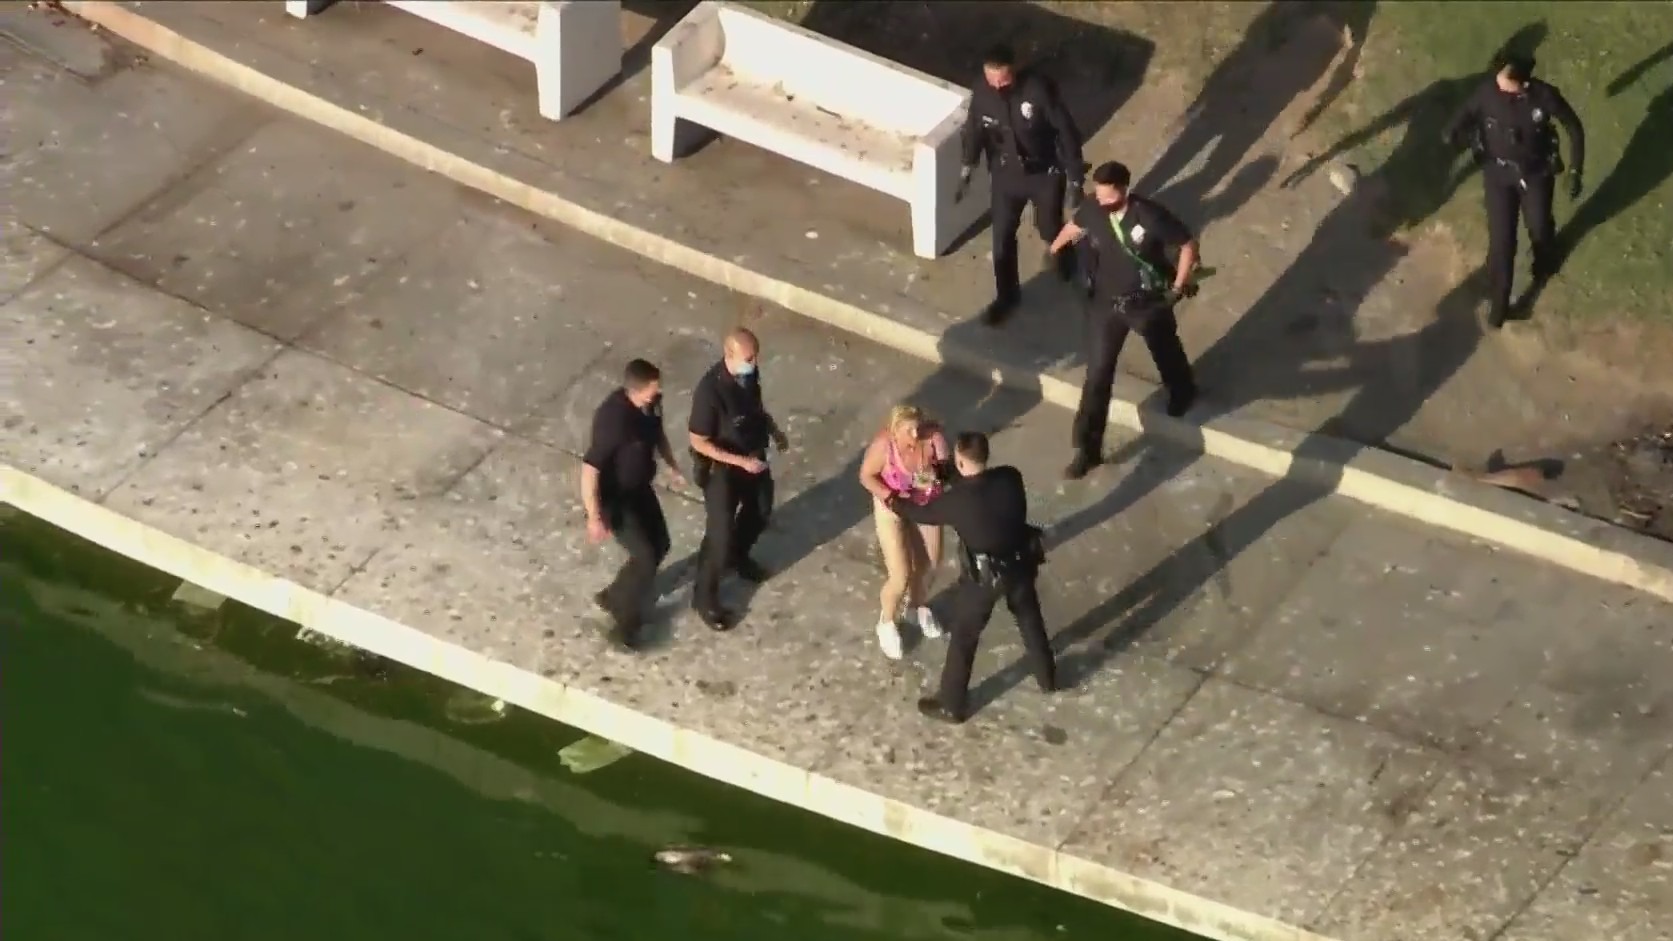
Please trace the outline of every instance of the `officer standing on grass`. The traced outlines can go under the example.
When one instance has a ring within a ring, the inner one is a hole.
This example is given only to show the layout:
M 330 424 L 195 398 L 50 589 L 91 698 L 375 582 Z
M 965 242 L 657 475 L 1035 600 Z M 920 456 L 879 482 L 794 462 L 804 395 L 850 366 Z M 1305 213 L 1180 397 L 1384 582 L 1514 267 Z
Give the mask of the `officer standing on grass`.
M 1496 73 L 1470 95 L 1446 129 L 1446 143 L 1455 149 L 1470 145 L 1482 167 L 1489 231 L 1487 270 L 1490 289 L 1489 325 L 1497 330 L 1509 314 L 1517 246 L 1518 214 L 1529 230 L 1532 253 L 1532 277 L 1536 285 L 1551 278 L 1558 260 L 1552 208 L 1556 177 L 1564 171 L 1554 124 L 1560 124 L 1569 141 L 1569 194 L 1577 200 L 1583 188 L 1585 133 L 1578 116 L 1556 87 L 1532 77 L 1536 61 L 1531 55 L 1507 54 L 1495 63 Z
M 735 625 L 734 616 L 721 605 L 718 586 L 729 568 L 747 581 L 762 582 L 769 575 L 749 554 L 766 527 L 773 508 L 773 481 L 766 458 L 769 442 L 783 452 L 790 444 L 764 406 L 761 379 L 758 368 L 759 341 L 751 331 L 738 327 L 725 337 L 722 360 L 702 376 L 694 391 L 688 428 L 696 482 L 703 492 L 707 525 L 697 559 L 693 603 L 699 618 L 712 629 L 724 631 Z
M 996 297 L 983 314 L 984 321 L 995 326 L 1007 318 L 1020 300 L 1017 235 L 1024 207 L 1031 205 L 1035 226 L 1043 240 L 1049 242 L 1061 227 L 1066 195 L 1077 206 L 1083 195 L 1082 137 L 1060 99 L 1054 84 L 1041 73 L 1016 67 L 1014 52 L 1006 45 L 996 45 L 983 58 L 983 78 L 974 85 L 964 136 L 959 199 L 968 185 L 979 158 L 985 157 L 990 174 L 993 271 Z M 1068 281 L 1073 275 L 1073 255 L 1060 255 L 1053 258 L 1059 277 Z
M 1199 260 L 1198 245 L 1191 230 L 1167 209 L 1150 199 L 1130 194 L 1131 172 L 1125 165 L 1112 161 L 1100 165 L 1093 173 L 1094 199 L 1084 203 L 1051 244 L 1051 251 L 1058 254 L 1084 239 L 1090 240 L 1095 267 L 1091 274 L 1093 296 L 1087 311 L 1087 365 L 1072 434 L 1076 454 L 1064 472 L 1068 479 L 1078 479 L 1102 462 L 1102 444 L 1118 357 L 1130 331 L 1142 335 L 1168 394 L 1167 414 L 1177 417 L 1188 411 L 1198 394 L 1194 374 L 1179 337 L 1174 304 L 1196 293 L 1193 277 Z M 1177 260 L 1169 260 L 1169 250 L 1177 250 Z
M 629 557 L 610 584 L 595 595 L 595 602 L 612 617 L 611 639 L 630 649 L 637 644 L 645 607 L 652 594 L 655 575 L 670 549 L 669 528 L 653 485 L 658 454 L 679 483 L 682 479 L 663 425 L 659 368 L 644 359 L 633 359 L 625 367 L 622 386 L 607 397 L 596 410 L 582 466 L 581 493 L 589 537 L 596 543 L 612 533 Z
M 899 495 L 890 497 L 887 507 L 912 524 L 952 526 L 961 541 L 961 578 L 953 590 L 949 622 L 951 637 L 937 696 L 919 699 L 918 708 L 926 717 L 956 724 L 968 719 L 968 687 L 979 640 L 1000 597 L 1004 599 L 1018 626 L 1039 687 L 1047 693 L 1057 690 L 1055 663 L 1035 585 L 1045 557 L 1041 531 L 1029 524 L 1025 485 L 1019 470 L 1010 466 L 988 467 L 990 440 L 982 433 L 963 433 L 956 438 L 953 455 L 960 478 L 938 496 L 921 506 Z

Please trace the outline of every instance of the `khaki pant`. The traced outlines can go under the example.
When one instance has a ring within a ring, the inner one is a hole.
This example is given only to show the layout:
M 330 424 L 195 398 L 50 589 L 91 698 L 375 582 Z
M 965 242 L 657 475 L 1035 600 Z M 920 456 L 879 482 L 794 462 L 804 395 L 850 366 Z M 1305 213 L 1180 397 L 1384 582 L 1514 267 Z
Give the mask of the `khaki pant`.
M 914 608 L 927 603 L 932 582 L 942 560 L 943 538 L 942 528 L 938 526 L 917 526 L 908 522 L 890 510 L 880 501 L 874 500 L 874 518 L 887 576 L 880 594 L 880 622 L 896 620 L 903 601 Z

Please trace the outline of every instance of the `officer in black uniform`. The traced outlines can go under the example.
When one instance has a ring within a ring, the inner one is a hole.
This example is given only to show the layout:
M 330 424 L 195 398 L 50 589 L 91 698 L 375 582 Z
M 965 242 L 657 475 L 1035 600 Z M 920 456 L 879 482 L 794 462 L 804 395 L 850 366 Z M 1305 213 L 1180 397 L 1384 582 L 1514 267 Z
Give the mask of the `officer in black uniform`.
M 1509 311 L 1517 247 L 1516 229 L 1519 212 L 1529 231 L 1532 251 L 1532 276 L 1537 284 L 1550 278 L 1558 260 L 1552 207 L 1556 178 L 1563 170 L 1554 123 L 1560 124 L 1569 141 L 1569 187 L 1571 198 L 1578 198 L 1583 188 L 1585 137 L 1581 120 L 1556 87 L 1532 77 L 1535 64 L 1533 56 L 1510 54 L 1501 58 L 1495 75 L 1470 94 L 1446 130 L 1446 143 L 1455 149 L 1469 144 L 1482 167 L 1490 239 L 1487 270 L 1491 294 L 1488 322 L 1495 329 L 1502 325 Z
M 1085 201 L 1052 243 L 1051 250 L 1058 253 L 1084 240 L 1091 246 L 1093 296 L 1087 311 L 1087 363 L 1080 402 L 1073 425 L 1075 456 L 1065 470 L 1065 477 L 1077 479 L 1102 462 L 1102 444 L 1118 357 L 1130 332 L 1137 331 L 1145 341 L 1168 395 L 1167 414 L 1177 417 L 1188 411 L 1198 394 L 1194 374 L 1179 337 L 1174 307 L 1178 299 L 1196 293 L 1192 275 L 1199 261 L 1198 245 L 1191 230 L 1167 209 L 1152 200 L 1128 193 L 1132 176 L 1128 167 L 1114 161 L 1101 164 L 1093 173 L 1094 200 Z M 1177 260 L 1170 260 L 1168 250 L 1177 250 Z
M 653 484 L 659 454 L 678 483 L 681 479 L 664 427 L 661 404 L 660 372 L 654 364 L 637 358 L 626 365 L 622 386 L 607 397 L 596 410 L 582 467 L 581 488 L 589 535 L 596 543 L 612 533 L 629 557 L 610 584 L 595 595 L 595 602 L 613 618 L 612 639 L 631 649 L 637 643 L 645 605 L 652 592 L 655 575 L 670 548 L 669 530 Z
M 957 437 L 953 452 L 960 477 L 940 495 L 922 506 L 897 496 L 889 498 L 889 508 L 911 523 L 950 526 L 959 534 L 962 550 L 962 573 L 953 593 L 949 622 L 951 637 L 937 696 L 920 699 L 917 708 L 929 718 L 957 724 L 968 719 L 968 686 L 979 640 L 998 600 L 1003 598 L 1017 623 L 1039 687 L 1046 692 L 1056 691 L 1056 668 L 1036 589 L 1037 576 L 1045 557 L 1040 530 L 1029 524 L 1025 485 L 1019 470 L 1010 466 L 988 467 L 990 442 L 985 434 L 967 432 Z
M 707 523 L 697 562 L 693 603 L 701 620 L 716 631 L 734 627 L 734 617 L 719 604 L 720 581 L 728 568 L 749 581 L 765 581 L 767 573 L 749 554 L 767 525 L 773 507 L 773 483 L 767 460 L 767 447 L 772 442 L 781 451 L 788 449 L 788 440 L 764 407 L 761 380 L 758 369 L 759 341 L 751 331 L 739 327 L 725 337 L 722 360 L 700 379 L 694 391 L 689 426 L 695 482 L 703 489 Z
M 1017 234 L 1024 206 L 1032 205 L 1034 223 L 1043 241 L 1049 242 L 1061 227 L 1066 195 L 1077 204 L 1083 195 L 1082 139 L 1053 84 L 1045 75 L 1027 69 L 1017 70 L 1012 50 L 1001 44 L 989 50 L 983 62 L 983 80 L 975 83 L 963 139 L 963 164 L 959 193 L 968 185 L 979 158 L 985 156 L 990 174 L 991 196 L 992 252 L 996 296 L 983 315 L 988 324 L 998 324 L 1010 315 L 1021 297 L 1017 255 Z M 1060 278 L 1067 280 L 1073 276 L 1073 255 L 1058 255 L 1052 259 Z

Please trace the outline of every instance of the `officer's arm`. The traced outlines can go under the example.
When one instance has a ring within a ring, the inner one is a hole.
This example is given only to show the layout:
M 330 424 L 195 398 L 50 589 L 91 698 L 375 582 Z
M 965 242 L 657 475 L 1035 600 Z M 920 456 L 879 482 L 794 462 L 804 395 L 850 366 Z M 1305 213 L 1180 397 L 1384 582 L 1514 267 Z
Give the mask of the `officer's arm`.
M 676 460 L 665 426 L 659 423 L 659 433 L 657 447 L 658 452 L 668 468 L 678 474 L 679 466 Z
M 1049 251 L 1054 254 L 1068 246 L 1079 242 L 1085 237 L 1085 231 L 1072 220 L 1065 224 L 1049 247 Z
M 1585 159 L 1585 134 L 1583 124 L 1576 112 L 1556 88 L 1548 85 L 1549 95 L 1549 109 L 1552 115 L 1561 126 L 1568 140 L 1570 154 L 1569 167 L 1577 176 L 1583 174 Z
M 1474 88 L 1461 104 L 1448 123 L 1443 133 L 1443 140 L 1451 147 L 1457 148 L 1462 145 L 1461 137 L 1467 129 L 1479 123 L 1481 114 L 1481 103 L 1483 88 Z
M 592 432 L 581 468 L 581 498 L 588 521 L 599 519 L 602 511 L 600 497 L 600 471 L 608 466 L 620 443 L 619 432 L 607 414 L 607 410 L 601 407 L 594 417 Z
M 1183 291 L 1199 261 L 1200 250 L 1195 235 L 1185 223 L 1165 208 L 1157 206 L 1152 230 L 1167 246 L 1177 248 L 1178 258 L 1173 288 L 1177 292 Z
M 980 90 L 978 87 L 972 93 L 962 134 L 962 166 L 967 169 L 974 168 L 982 154 L 982 134 Z
M 1059 162 L 1070 183 L 1078 187 L 1084 183 L 1084 161 L 1082 136 L 1070 113 L 1064 105 L 1055 82 L 1042 77 L 1045 116 L 1056 132 L 1055 136 Z
M 721 430 L 721 416 L 713 384 L 705 377 L 694 391 L 692 409 L 688 430 L 690 447 L 698 454 L 723 465 L 740 466 L 742 462 L 740 457 L 721 448 L 713 442 Z
M 889 504 L 892 510 L 903 519 L 916 525 L 951 525 L 957 530 L 957 522 L 969 512 L 962 509 L 966 502 L 966 488 L 955 486 L 945 490 L 922 505 L 903 499 L 891 500 Z

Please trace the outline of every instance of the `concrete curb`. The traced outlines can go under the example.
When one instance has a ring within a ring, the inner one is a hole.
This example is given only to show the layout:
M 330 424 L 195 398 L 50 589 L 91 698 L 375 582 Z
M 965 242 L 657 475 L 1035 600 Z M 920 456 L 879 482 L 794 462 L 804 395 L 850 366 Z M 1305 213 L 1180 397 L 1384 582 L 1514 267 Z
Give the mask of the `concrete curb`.
M 1110 423 L 1128 430 L 1158 434 L 1213 456 L 1272 475 L 1303 481 L 1381 509 L 1673 601 L 1673 546 L 1537 501 L 1499 490 L 1385 451 L 1236 416 L 1196 424 L 1167 417 L 1120 396 L 1111 405 Z M 980 351 L 942 343 L 940 338 L 838 299 L 767 275 L 603 214 L 441 148 L 258 71 L 109 0 L 67 0 L 65 9 L 166 59 L 294 115 L 329 128 L 439 175 L 667 266 L 769 302 L 922 359 L 977 374 L 1005 384 L 1038 391 L 1044 400 L 1071 409 L 1078 405 L 1078 388 L 1056 376 L 1004 366 Z
M 849 824 L 947 855 L 1038 882 L 1219 941 L 1328 941 L 1332 939 L 1180 891 L 1099 864 L 952 819 L 785 764 L 608 701 L 585 691 L 511 666 L 164 533 L 5 464 L 0 464 L 0 502 L 146 565 L 314 631 L 726 783 Z

